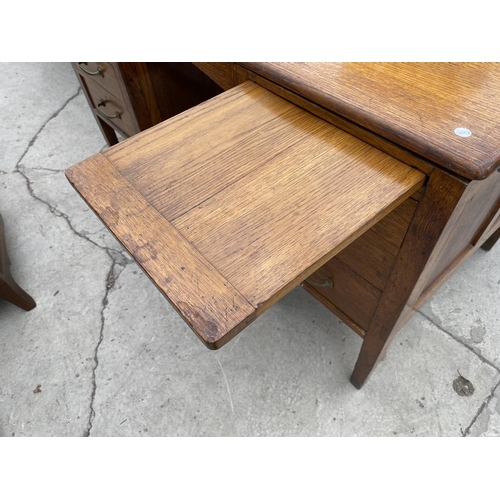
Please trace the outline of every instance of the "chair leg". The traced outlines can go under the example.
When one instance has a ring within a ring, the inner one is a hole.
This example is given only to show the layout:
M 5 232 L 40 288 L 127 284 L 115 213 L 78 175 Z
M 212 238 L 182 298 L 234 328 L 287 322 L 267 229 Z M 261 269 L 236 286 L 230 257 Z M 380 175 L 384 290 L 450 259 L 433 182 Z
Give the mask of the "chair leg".
M 0 300 L 6 300 L 23 309 L 28 311 L 37 306 L 33 298 L 20 288 L 13 278 L 10 272 L 10 260 L 8 256 L 5 242 L 4 227 L 3 220 L 0 214 Z
M 483 244 L 481 247 L 483 250 L 488 251 L 492 249 L 495 244 L 500 238 L 500 228 L 498 228 Z
M 16 282 L 11 277 L 4 276 L 0 278 L 0 299 L 5 300 L 27 311 L 28 311 L 37 306 L 33 298 L 18 286 Z

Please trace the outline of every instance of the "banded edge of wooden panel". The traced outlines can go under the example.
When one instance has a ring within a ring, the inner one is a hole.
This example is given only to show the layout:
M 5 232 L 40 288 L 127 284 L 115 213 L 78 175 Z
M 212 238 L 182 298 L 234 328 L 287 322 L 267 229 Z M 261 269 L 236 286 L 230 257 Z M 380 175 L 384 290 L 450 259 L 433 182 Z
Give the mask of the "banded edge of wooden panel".
M 155 209 L 143 197 L 113 166 L 103 155 L 97 154 L 67 170 L 66 177 L 81 196 L 125 248 L 208 348 L 217 349 L 221 347 L 249 324 L 256 316 L 255 308 Z

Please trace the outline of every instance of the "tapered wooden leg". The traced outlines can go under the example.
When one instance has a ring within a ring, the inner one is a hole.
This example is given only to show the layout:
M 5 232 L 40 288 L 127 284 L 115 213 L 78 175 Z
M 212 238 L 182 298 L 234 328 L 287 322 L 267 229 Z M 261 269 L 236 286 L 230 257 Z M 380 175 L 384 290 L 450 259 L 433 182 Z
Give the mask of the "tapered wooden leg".
M 2 216 L 0 214 L 0 300 L 6 300 L 27 311 L 33 309 L 36 305 L 36 304 L 32 297 L 19 287 L 10 273 L 10 263 L 5 242 L 4 228 Z
M 96 121 L 109 147 L 119 143 L 118 138 L 114 129 L 101 119 L 97 116 L 95 116 Z
M 498 228 L 486 241 L 481 247 L 484 250 L 488 251 L 492 249 L 495 244 L 500 238 L 500 228 Z
M 414 302 L 420 293 L 419 284 L 426 279 L 422 274 L 427 265 L 431 266 L 439 257 L 440 251 L 450 232 L 457 217 L 456 213 L 461 210 L 457 206 L 466 187 L 464 183 L 436 169 L 431 174 L 424 197 L 420 201 L 402 245 L 389 279 L 373 318 L 366 332 L 359 356 L 350 381 L 356 388 L 361 388 L 378 361 L 382 359 L 391 340 L 400 327 L 402 319 L 408 316 L 408 304 Z
M 18 286 L 11 278 L 10 283 L 8 283 L 2 279 L 6 277 L 0 277 L 0 299 L 5 300 L 27 311 L 28 311 L 37 306 L 33 298 Z

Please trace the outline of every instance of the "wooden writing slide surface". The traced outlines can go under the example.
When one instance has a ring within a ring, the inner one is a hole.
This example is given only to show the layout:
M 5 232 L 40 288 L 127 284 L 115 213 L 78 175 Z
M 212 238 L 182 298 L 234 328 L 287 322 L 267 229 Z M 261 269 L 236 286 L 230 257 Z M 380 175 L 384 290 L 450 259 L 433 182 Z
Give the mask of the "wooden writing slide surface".
M 218 349 L 259 315 L 419 188 L 426 178 L 423 174 L 251 82 L 247 82 L 139 134 L 70 168 L 66 174 L 71 183 L 208 347 Z

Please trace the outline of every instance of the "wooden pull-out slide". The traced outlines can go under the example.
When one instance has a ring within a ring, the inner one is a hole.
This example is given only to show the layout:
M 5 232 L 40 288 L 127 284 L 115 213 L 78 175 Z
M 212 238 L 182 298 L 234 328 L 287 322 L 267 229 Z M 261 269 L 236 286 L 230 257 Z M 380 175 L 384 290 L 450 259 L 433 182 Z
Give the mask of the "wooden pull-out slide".
M 70 182 L 208 347 L 218 349 L 264 311 L 422 186 L 425 175 L 251 82 L 247 82 L 125 141 L 70 168 L 66 173 Z

